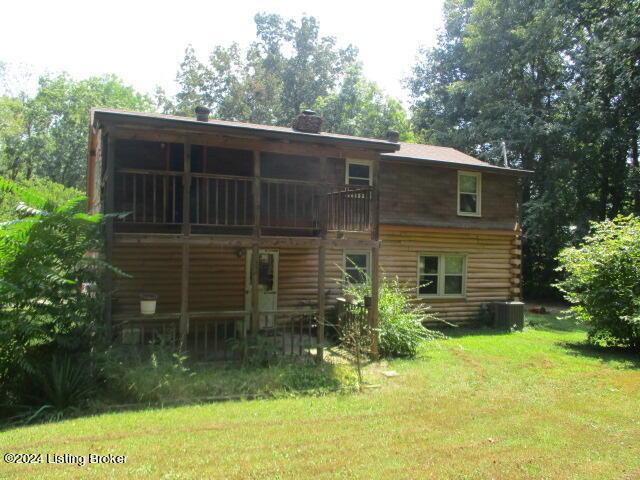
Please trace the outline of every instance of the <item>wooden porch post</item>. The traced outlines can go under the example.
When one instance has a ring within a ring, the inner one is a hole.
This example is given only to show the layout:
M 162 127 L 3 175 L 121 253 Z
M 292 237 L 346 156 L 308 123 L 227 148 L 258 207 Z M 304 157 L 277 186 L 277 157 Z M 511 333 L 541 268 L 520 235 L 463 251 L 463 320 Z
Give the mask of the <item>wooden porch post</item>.
M 182 263 L 181 286 L 181 299 L 180 332 L 180 349 L 186 348 L 187 338 L 189 330 L 189 283 L 190 261 L 190 246 L 189 246 L 191 227 L 190 222 L 190 200 L 191 178 L 191 143 L 185 140 L 184 144 L 183 187 L 182 238 Z
M 318 248 L 318 289 L 317 294 L 318 314 L 318 318 L 317 341 L 318 343 L 316 360 L 320 363 L 323 359 L 323 353 L 325 318 L 325 274 L 326 252 L 326 246 L 323 242 Z
M 372 332 L 371 347 L 371 354 L 373 358 L 377 358 L 379 353 L 378 344 L 378 335 L 377 331 L 378 327 L 379 307 L 379 285 L 380 281 L 379 262 L 379 247 L 377 243 L 372 249 L 371 260 L 371 304 L 369 312 L 369 321 Z M 379 160 L 375 159 L 372 165 L 372 177 L 373 181 L 371 223 L 372 227 L 371 232 L 371 238 L 375 241 L 379 241 Z
M 260 319 L 259 302 L 259 248 L 261 213 L 260 204 L 261 195 L 260 191 L 261 159 L 259 151 L 253 151 L 253 206 L 254 218 L 253 237 L 251 267 L 251 335 L 256 336 L 258 332 Z
M 104 167 L 104 196 L 103 213 L 113 213 L 114 207 L 114 185 L 115 163 L 115 140 L 110 132 L 108 135 L 103 135 L 101 142 L 104 148 L 106 142 L 106 164 Z M 105 332 L 110 343 L 112 340 L 112 302 L 113 276 L 111 271 L 107 270 L 104 277 L 105 287 L 105 307 L 104 312 Z M 110 217 L 106 219 L 105 228 L 106 233 L 105 244 L 105 252 L 106 260 L 110 265 L 113 255 L 113 218 Z
M 316 360 L 319 362 L 323 361 L 325 333 L 325 285 L 326 263 L 326 242 L 325 244 L 327 229 L 327 200 L 326 193 L 323 186 L 319 204 L 319 220 L 320 235 L 322 240 L 318 250 L 318 271 L 317 294 L 318 319 L 317 340 L 318 344 Z M 327 184 L 327 158 L 323 156 L 320 160 L 320 177 L 323 184 Z

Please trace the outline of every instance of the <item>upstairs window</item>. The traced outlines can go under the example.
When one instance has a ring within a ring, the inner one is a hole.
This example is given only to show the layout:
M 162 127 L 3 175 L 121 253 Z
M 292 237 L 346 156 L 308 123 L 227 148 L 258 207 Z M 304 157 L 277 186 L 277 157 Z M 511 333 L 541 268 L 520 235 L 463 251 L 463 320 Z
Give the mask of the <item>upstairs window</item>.
M 369 254 L 366 252 L 345 252 L 344 261 L 345 280 L 349 283 L 365 283 L 367 275 L 369 271 Z
M 467 216 L 481 216 L 481 174 L 476 172 L 458 172 L 458 215 Z
M 371 177 L 371 166 L 369 162 L 348 160 L 346 164 L 346 172 L 345 185 L 354 185 L 369 186 L 372 184 Z
M 418 296 L 426 297 L 435 296 L 463 296 L 465 292 L 466 274 L 466 256 L 458 254 L 427 254 L 419 256 L 418 263 Z

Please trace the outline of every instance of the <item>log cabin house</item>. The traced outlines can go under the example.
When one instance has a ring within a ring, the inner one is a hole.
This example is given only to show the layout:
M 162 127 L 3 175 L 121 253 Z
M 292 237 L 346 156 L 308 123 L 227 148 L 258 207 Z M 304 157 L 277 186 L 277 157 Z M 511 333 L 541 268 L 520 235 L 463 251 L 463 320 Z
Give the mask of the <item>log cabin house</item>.
M 521 270 L 520 266 L 519 183 L 524 171 L 491 165 L 450 148 L 399 143 L 396 133 L 384 140 L 325 133 L 320 130 L 321 119 L 311 111 L 301 113 L 290 128 L 211 120 L 207 109 L 198 109 L 195 118 L 102 109 L 92 110 L 88 166 L 88 196 L 91 211 L 123 214 L 108 220 L 105 237 L 108 260 L 130 276 L 107 278 L 106 322 L 116 338 L 126 343 L 145 343 L 164 334 L 176 338 L 192 352 L 212 358 L 228 358 L 234 340 L 250 335 L 269 337 L 284 355 L 315 351 L 321 358 L 326 316 L 340 294 L 339 279 L 346 275 L 350 281 L 360 281 L 360 269 L 368 271 L 373 286 L 368 318 L 375 327 L 380 275 L 396 276 L 415 291 L 416 300 L 426 302 L 449 323 L 474 322 L 483 304 L 520 298 Z M 140 315 L 140 294 L 157 295 L 156 312 L 151 315 Z

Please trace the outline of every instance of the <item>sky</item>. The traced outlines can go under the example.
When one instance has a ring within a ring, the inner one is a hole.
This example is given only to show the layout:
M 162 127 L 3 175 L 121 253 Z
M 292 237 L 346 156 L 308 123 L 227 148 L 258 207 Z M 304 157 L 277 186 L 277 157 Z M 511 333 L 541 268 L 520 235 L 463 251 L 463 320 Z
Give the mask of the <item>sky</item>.
M 441 22 L 442 0 L 426 0 L 418 1 L 396 0 L 391 2 L 334 0 L 245 0 L 223 1 L 181 0 L 177 1 L 111 0 L 104 2 L 5 0 L 2 7 L 3 20 L 0 32 L 0 61 L 8 64 L 11 73 L 29 70 L 36 73 L 65 71 L 77 79 L 113 72 L 141 92 L 152 94 L 156 86 L 162 86 L 169 94 L 176 91 L 175 76 L 187 45 L 191 43 L 203 61 L 215 45 L 227 45 L 234 41 L 245 47 L 255 38 L 254 14 L 258 12 L 277 13 L 287 18 L 298 18 L 304 14 L 315 16 L 320 21 L 320 34 L 336 36 L 339 45 L 353 44 L 358 48 L 366 77 L 375 81 L 388 93 L 407 103 L 407 94 L 401 82 L 409 73 L 420 47 L 434 45 Z

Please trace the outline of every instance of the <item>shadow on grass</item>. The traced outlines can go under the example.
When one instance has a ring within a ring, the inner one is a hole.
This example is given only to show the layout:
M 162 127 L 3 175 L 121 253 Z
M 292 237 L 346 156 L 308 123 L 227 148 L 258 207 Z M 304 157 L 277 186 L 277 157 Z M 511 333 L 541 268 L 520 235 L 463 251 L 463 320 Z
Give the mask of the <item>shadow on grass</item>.
M 459 327 L 445 327 L 433 328 L 436 330 L 444 334 L 449 338 L 458 338 L 470 336 L 500 336 L 509 335 L 511 332 L 507 330 L 497 329 L 485 326 L 476 327 L 466 326 Z
M 580 342 L 560 341 L 555 343 L 563 348 L 571 355 L 589 357 L 608 363 L 616 363 L 623 368 L 640 369 L 640 352 L 634 349 L 619 347 L 609 347 L 594 345 L 589 343 L 585 340 Z M 582 332 L 586 333 L 587 330 L 581 325 L 577 324 L 571 317 L 561 313 L 557 315 L 548 314 L 542 315 L 529 313 L 527 316 L 527 324 L 532 328 L 539 330 L 561 332 Z
M 585 332 L 584 328 L 576 323 L 575 320 L 568 316 L 561 313 L 557 315 L 551 314 L 539 314 L 527 313 L 525 316 L 525 322 L 526 326 L 539 330 L 566 332 Z
M 581 332 L 585 331 L 581 326 L 576 324 L 574 320 L 561 315 L 548 314 L 534 314 L 526 311 L 525 316 L 525 328 L 531 328 L 537 330 L 561 332 Z M 457 338 L 469 336 L 503 336 L 513 333 L 511 330 L 499 329 L 488 326 L 468 326 L 454 327 L 444 326 L 435 328 L 451 338 Z
M 619 367 L 627 369 L 640 369 L 640 352 L 634 349 L 621 347 L 607 347 L 590 344 L 586 342 L 561 342 L 557 344 L 561 346 L 571 355 L 588 357 L 596 359 L 606 363 L 616 363 Z

